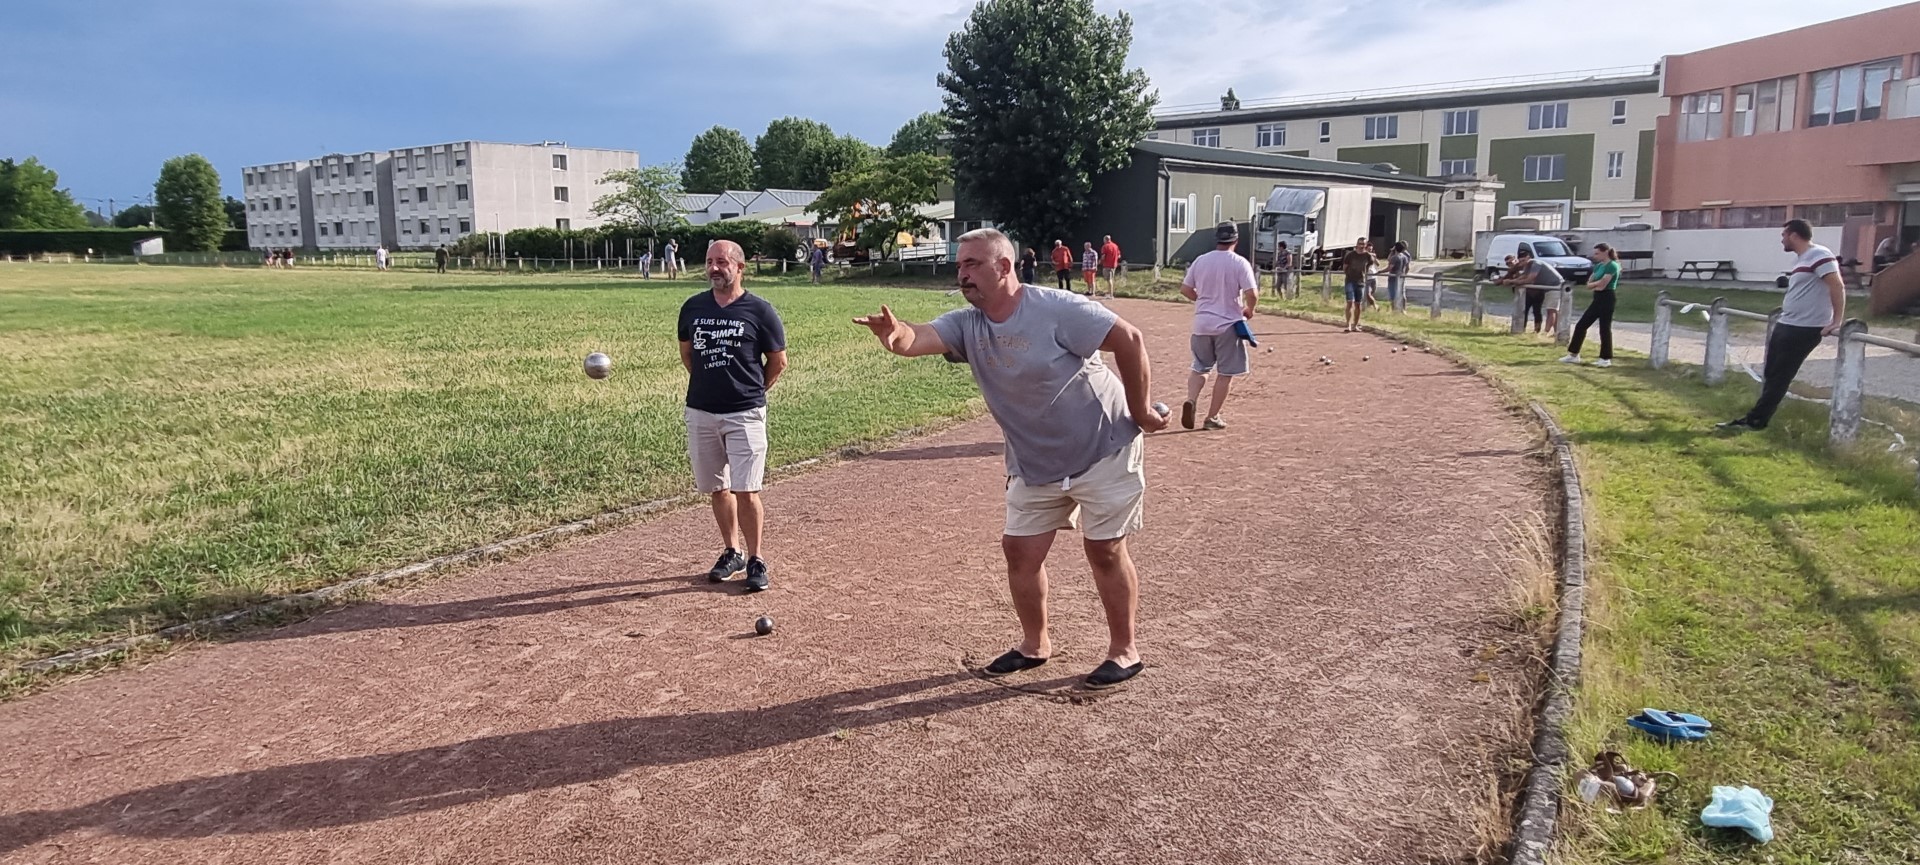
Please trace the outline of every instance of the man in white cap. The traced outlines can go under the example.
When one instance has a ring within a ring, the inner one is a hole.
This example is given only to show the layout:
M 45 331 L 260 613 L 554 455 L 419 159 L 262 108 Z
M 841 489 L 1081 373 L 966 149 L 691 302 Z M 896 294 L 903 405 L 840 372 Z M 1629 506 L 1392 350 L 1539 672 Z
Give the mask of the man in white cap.
M 1190 339 L 1193 360 L 1188 379 L 1188 395 L 1180 410 L 1183 428 L 1194 429 L 1197 402 L 1209 372 L 1216 373 L 1209 408 L 1204 423 L 1205 430 L 1223 430 L 1227 425 L 1219 415 L 1226 401 L 1232 379 L 1249 371 L 1249 358 L 1240 331 L 1244 330 L 1244 322 L 1252 317 L 1258 300 L 1258 280 L 1249 261 L 1234 251 L 1238 241 L 1237 227 L 1231 222 L 1221 222 L 1215 229 L 1216 249 L 1198 257 L 1187 270 L 1180 292 L 1196 304 Z

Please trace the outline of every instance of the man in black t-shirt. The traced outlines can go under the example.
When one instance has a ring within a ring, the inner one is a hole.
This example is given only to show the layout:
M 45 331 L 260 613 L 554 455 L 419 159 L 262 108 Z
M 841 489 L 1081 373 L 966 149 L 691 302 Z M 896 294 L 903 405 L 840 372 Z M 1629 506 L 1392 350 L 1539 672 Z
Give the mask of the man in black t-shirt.
M 735 242 L 720 239 L 709 246 L 705 269 L 712 289 L 687 299 L 680 311 L 678 325 L 681 359 L 689 374 L 685 414 L 690 456 L 698 490 L 711 495 L 713 511 L 725 550 L 708 573 L 709 581 L 719 582 L 744 569 L 748 592 L 768 588 L 767 567 L 759 556 L 764 512 L 758 491 L 762 488 L 767 450 L 766 395 L 787 365 L 784 325 L 771 303 L 743 290 L 744 252 Z M 745 557 L 735 540 L 743 541 Z

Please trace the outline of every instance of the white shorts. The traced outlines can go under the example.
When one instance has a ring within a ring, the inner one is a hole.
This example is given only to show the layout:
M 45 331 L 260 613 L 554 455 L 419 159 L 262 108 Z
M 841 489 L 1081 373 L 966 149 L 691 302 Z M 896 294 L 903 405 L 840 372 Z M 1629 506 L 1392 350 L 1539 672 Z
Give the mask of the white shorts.
M 1077 477 L 1039 486 L 1030 486 L 1018 477 L 1010 477 L 1006 493 L 1006 535 L 1018 537 L 1041 535 L 1064 528 L 1079 528 L 1087 540 L 1111 540 L 1123 537 L 1142 526 L 1145 483 L 1143 465 L 1143 437 L 1137 436 L 1126 447 L 1091 466 Z
M 688 407 L 685 411 L 689 454 L 697 489 L 704 494 L 729 490 L 736 492 L 756 492 L 762 489 L 767 455 L 766 410 L 764 406 L 737 413 L 715 414 Z

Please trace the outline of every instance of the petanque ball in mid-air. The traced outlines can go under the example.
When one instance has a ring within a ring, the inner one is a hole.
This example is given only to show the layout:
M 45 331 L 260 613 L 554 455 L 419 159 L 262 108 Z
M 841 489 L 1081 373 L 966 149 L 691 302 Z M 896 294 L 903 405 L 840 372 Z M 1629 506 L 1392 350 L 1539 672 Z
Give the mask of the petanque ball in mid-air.
M 612 362 L 609 356 L 601 352 L 593 352 L 586 357 L 583 367 L 586 374 L 593 379 L 605 379 L 611 374 Z
M 774 626 L 774 620 L 769 616 L 763 615 L 754 621 L 754 630 L 757 635 L 764 636 L 772 633 Z

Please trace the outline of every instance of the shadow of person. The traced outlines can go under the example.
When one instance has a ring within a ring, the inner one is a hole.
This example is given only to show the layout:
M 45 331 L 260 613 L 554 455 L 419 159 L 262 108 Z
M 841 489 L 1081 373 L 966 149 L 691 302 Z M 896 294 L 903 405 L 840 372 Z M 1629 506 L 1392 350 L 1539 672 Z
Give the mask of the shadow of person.
M 260 633 L 242 633 L 235 642 L 293 639 L 340 633 L 421 627 L 539 615 L 601 605 L 648 600 L 669 595 L 698 592 L 725 593 L 729 586 L 707 582 L 703 573 L 645 579 L 559 585 L 501 595 L 437 603 L 415 604 L 375 603 L 352 605 L 305 622 Z M 650 589 L 641 587 L 675 584 L 668 588 Z
M 631 717 L 483 737 L 445 746 L 326 760 L 178 781 L 132 791 L 71 809 L 0 814 L 0 854 L 75 830 L 91 828 L 125 836 L 169 839 L 338 827 L 609 778 L 636 767 L 674 765 L 741 754 L 846 730 L 974 708 L 1017 697 L 1019 692 L 981 682 L 969 673 L 956 672 L 828 694 L 768 708 Z M 924 693 L 970 683 L 941 694 Z

